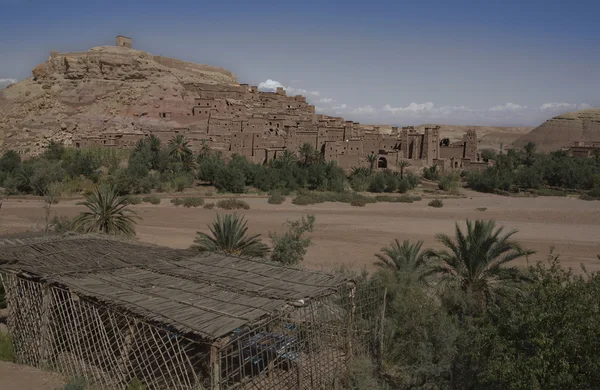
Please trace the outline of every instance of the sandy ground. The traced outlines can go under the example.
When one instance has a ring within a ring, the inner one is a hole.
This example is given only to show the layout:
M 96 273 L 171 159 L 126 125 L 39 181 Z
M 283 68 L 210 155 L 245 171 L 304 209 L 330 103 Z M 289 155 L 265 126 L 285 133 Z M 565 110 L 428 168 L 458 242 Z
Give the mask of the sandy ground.
M 439 247 L 434 238 L 436 233 L 453 234 L 455 222 L 470 219 L 494 219 L 506 228 L 519 230 L 515 238 L 526 247 L 538 251 L 529 262 L 546 258 L 552 245 L 559 254 L 564 264 L 578 269 L 581 262 L 590 270 L 600 270 L 600 261 L 597 257 L 600 252 L 600 203 L 560 197 L 514 198 L 464 191 L 468 198 L 444 200 L 444 207 L 440 209 L 428 207 L 426 200 L 409 204 L 377 203 L 361 208 L 339 203 L 330 203 L 308 206 L 292 205 L 289 197 L 283 205 L 271 205 L 263 198 L 248 198 L 251 209 L 243 212 L 248 219 L 249 233 L 261 233 L 268 242 L 268 232 L 281 231 L 286 220 L 299 218 L 303 214 L 310 213 L 316 215 L 316 228 L 313 234 L 313 244 L 305 259 L 305 266 L 314 269 L 331 269 L 340 266 L 373 269 L 374 254 L 394 239 L 424 240 L 426 246 Z M 142 219 L 137 227 L 138 238 L 143 241 L 184 249 L 192 244 L 196 230 L 208 231 L 206 225 L 212 221 L 218 210 L 194 209 L 172 206 L 167 198 L 159 205 L 142 204 L 133 207 Z M 11 200 L 4 200 L 0 215 L 0 234 L 39 229 L 43 228 L 43 211 L 39 200 Z M 53 214 L 74 216 L 83 209 L 73 201 L 62 201 L 53 207 Z M 475 210 L 486 207 L 486 211 Z
M 0 361 L 0 390 L 58 390 L 63 389 L 65 382 L 57 375 L 49 372 L 45 372 L 28 366 L 19 365 L 7 362 Z

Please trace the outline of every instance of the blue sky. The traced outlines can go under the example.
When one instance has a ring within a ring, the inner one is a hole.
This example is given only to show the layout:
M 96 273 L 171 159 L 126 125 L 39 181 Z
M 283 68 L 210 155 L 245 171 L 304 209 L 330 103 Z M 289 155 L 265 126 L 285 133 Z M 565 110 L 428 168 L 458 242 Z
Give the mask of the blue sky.
M 191 61 L 225 67 L 235 73 L 240 81 L 268 88 L 282 85 L 291 93 L 304 93 L 322 112 L 368 123 L 387 123 L 401 125 L 432 123 L 486 125 L 536 125 L 562 112 L 600 105 L 600 1 L 511 1 L 361 1 L 208 1 L 100 0 L 93 2 L 62 0 L 0 0 L 0 84 L 29 77 L 32 68 L 47 58 L 51 50 L 80 51 L 101 45 L 112 45 L 117 34 L 131 36 L 137 49 Z

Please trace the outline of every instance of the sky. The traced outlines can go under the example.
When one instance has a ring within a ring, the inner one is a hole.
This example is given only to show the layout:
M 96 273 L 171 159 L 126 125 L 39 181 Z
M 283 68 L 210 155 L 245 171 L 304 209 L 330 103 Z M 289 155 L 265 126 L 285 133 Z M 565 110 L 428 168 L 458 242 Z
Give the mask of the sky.
M 535 126 L 560 113 L 600 106 L 600 1 L 502 0 L 339 1 L 233 0 L 224 1 L 182 0 L 97 0 L 93 2 L 65 0 L 0 0 L 0 86 L 30 77 L 33 68 L 47 59 L 51 50 L 64 52 L 83 51 L 95 46 L 114 44 L 114 37 L 119 34 L 132 37 L 134 48 L 156 54 L 223 67 L 235 73 L 239 82 L 257 85 L 267 91 L 282 85 L 291 94 L 302 94 L 323 113 L 372 124 L 412 125 L 425 124 Z

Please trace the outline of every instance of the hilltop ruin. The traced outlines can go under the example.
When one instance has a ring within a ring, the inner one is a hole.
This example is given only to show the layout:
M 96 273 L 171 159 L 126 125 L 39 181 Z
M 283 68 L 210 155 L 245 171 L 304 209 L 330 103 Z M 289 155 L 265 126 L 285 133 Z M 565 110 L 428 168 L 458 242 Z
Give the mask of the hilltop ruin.
M 409 160 L 414 167 L 437 165 L 444 169 L 482 169 L 488 165 L 481 161 L 477 146 L 477 135 L 474 130 L 467 131 L 462 140 L 451 144 L 440 137 L 439 127 L 430 127 L 419 133 L 412 127 L 392 128 L 391 134 L 380 134 L 378 127 L 366 126 L 338 117 L 317 114 L 314 107 L 302 95 L 288 96 L 282 87 L 273 92 L 261 92 L 257 87 L 239 83 L 232 73 L 222 69 L 149 54 L 133 49 L 130 37 L 118 36 L 114 47 L 98 47 L 82 53 L 51 53 L 49 60 L 33 69 L 33 77 L 9 87 L 0 94 L 0 149 L 12 149 L 27 155 L 37 154 L 51 139 L 76 147 L 97 146 L 115 148 L 131 148 L 141 139 L 154 134 L 166 143 L 174 134 L 183 134 L 190 142 L 192 149 L 198 150 L 203 142 L 227 156 L 238 153 L 257 163 L 263 163 L 275 158 L 285 150 L 297 151 L 305 142 L 322 152 L 326 160 L 335 161 L 343 168 L 368 165 L 366 155 L 377 154 L 377 168 L 394 168 L 400 160 Z

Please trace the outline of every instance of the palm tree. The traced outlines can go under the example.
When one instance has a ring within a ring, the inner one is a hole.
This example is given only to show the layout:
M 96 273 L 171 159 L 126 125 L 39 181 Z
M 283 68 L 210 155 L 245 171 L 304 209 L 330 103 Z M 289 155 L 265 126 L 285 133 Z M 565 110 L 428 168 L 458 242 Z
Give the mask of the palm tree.
M 129 203 L 127 197 L 119 196 L 114 187 L 108 186 L 95 186 L 91 194 L 86 196 L 86 200 L 82 204 L 87 207 L 89 211 L 84 212 L 74 219 L 73 226 L 75 231 L 79 231 L 85 233 L 101 233 L 113 235 L 124 235 L 131 236 L 135 235 L 134 227 L 137 216 L 135 212 L 129 209 Z
M 148 143 L 152 152 L 159 152 L 161 147 L 161 140 L 156 136 L 152 134 L 148 139 Z
M 596 148 L 591 152 L 592 156 L 596 162 L 596 163 L 600 162 L 600 148 Z
M 138 153 L 143 151 L 145 148 L 147 144 L 147 143 L 146 139 L 141 139 L 137 141 L 135 146 L 134 148 L 134 152 Z
M 183 156 L 182 165 L 184 170 L 188 172 L 194 171 L 197 169 L 198 165 L 192 153 L 188 153 L 190 154 L 186 154 Z
M 298 162 L 296 155 L 292 152 L 288 150 L 284 150 L 282 154 L 275 160 L 276 165 L 280 167 L 290 167 Z
M 412 244 L 407 240 L 403 240 L 402 245 L 396 238 L 390 246 L 382 248 L 380 253 L 375 255 L 378 260 L 374 263 L 377 267 L 389 270 L 396 274 L 403 273 L 410 275 L 411 278 L 418 278 L 421 271 L 422 271 L 427 259 L 427 252 L 421 250 L 424 241 L 419 241 Z
M 192 154 L 192 153 L 189 147 L 189 143 L 185 137 L 181 134 L 176 134 L 178 135 L 173 136 L 168 145 L 169 147 L 169 157 L 170 157 L 178 161 L 183 161 L 185 157 L 184 156 L 188 154 Z
M 373 172 L 375 164 L 377 160 L 377 155 L 372 152 L 368 155 L 367 156 L 367 161 L 369 162 L 370 166 L 370 172 Z
M 536 252 L 524 249 L 510 238 L 518 231 L 514 230 L 504 233 L 504 227 L 496 227 L 495 220 L 486 221 L 478 220 L 473 222 L 466 220 L 467 230 L 465 234 L 456 223 L 455 239 L 445 234 L 437 234 L 436 239 L 448 249 L 438 251 L 432 250 L 426 251 L 426 256 L 434 260 L 422 276 L 435 276 L 440 287 L 455 287 L 473 296 L 483 307 L 498 295 L 511 291 L 519 290 L 519 283 L 523 281 L 523 275 L 515 266 L 508 266 L 509 262 L 529 255 Z
M 308 143 L 304 143 L 300 148 L 298 152 L 299 152 L 300 158 L 302 165 L 307 166 L 311 164 L 316 152 L 315 148 L 310 144 Z
M 198 232 L 194 244 L 191 248 L 201 252 L 219 252 L 241 257 L 251 257 L 264 258 L 270 253 L 270 248 L 259 239 L 260 234 L 249 236 L 246 234 L 247 230 L 247 222 L 243 216 L 239 217 L 235 214 L 227 214 L 222 217 L 218 213 L 212 225 L 208 225 L 212 236 L 202 232 Z
M 403 178 L 404 173 L 404 169 L 411 165 L 409 161 L 405 160 L 400 160 L 397 165 L 400 169 L 400 177 Z
M 525 164 L 528 166 L 534 165 L 533 164 L 535 158 L 536 144 L 530 141 L 524 146 L 524 151 L 526 155 L 525 158 Z
M 370 175 L 371 171 L 366 167 L 352 167 L 350 172 L 350 176 L 354 176 L 361 175 L 366 177 Z

